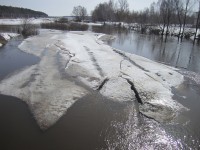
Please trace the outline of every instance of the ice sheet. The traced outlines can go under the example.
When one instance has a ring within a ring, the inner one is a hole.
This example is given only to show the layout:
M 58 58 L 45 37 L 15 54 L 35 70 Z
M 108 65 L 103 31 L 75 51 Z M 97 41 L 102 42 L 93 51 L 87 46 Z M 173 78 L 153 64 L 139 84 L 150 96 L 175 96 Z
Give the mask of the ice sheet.
M 171 91 L 171 87 L 178 87 L 183 81 L 183 75 L 177 72 L 177 69 L 161 64 L 152 61 L 142 57 L 116 50 L 102 42 L 103 35 L 90 32 L 69 32 L 65 33 L 54 30 L 41 30 L 40 35 L 38 35 L 27 39 L 18 47 L 24 51 L 33 54 L 41 58 L 40 64 L 27 68 L 12 76 L 2 81 L 0 85 L 0 92 L 3 94 L 15 96 L 20 98 L 28 103 L 37 121 L 41 128 L 46 129 L 55 123 L 67 110 L 75 101 L 88 94 L 88 90 L 84 89 L 85 85 L 94 90 L 99 90 L 102 95 L 116 102 L 124 102 L 141 99 L 140 109 L 139 111 L 145 115 L 160 121 L 164 121 L 173 119 L 181 111 L 186 108 L 171 98 L 173 95 Z M 82 84 L 78 85 L 68 79 L 71 78 L 75 81 L 79 81 Z M 108 80 L 104 82 L 106 78 Z

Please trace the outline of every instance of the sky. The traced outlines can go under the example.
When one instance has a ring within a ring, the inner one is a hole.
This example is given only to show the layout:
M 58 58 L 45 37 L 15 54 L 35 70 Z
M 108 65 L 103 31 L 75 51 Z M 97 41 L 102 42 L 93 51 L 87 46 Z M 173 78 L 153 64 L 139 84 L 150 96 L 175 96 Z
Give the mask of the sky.
M 37 11 L 41 11 L 46 13 L 50 16 L 70 16 L 74 6 L 78 6 L 79 5 L 84 6 L 87 10 L 87 11 L 89 15 L 91 11 L 94 10 L 95 6 L 99 4 L 100 3 L 107 2 L 110 0 L 0 0 L 0 5 L 12 6 L 19 7 L 27 8 L 32 9 Z M 158 0 L 128 0 L 130 10 L 134 10 L 139 11 L 137 10 L 142 10 L 147 7 L 149 7 L 152 2 L 156 1 Z M 114 0 L 116 1 L 118 0 Z

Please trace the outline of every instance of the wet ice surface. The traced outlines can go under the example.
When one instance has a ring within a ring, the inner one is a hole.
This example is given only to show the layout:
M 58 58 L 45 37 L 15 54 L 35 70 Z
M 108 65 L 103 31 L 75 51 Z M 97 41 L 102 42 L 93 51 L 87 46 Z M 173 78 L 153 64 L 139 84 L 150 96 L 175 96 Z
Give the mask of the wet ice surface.
M 191 132 L 191 128 L 186 127 L 186 123 L 168 124 L 170 123 L 165 124 L 159 123 L 142 115 L 138 113 L 137 104 L 129 103 L 118 113 L 116 113 L 115 117 L 107 131 L 106 143 L 107 143 L 109 149 L 125 149 L 130 150 L 135 149 L 140 150 L 140 149 L 144 150 L 148 149 L 152 150 L 157 149 L 155 150 L 166 149 L 200 149 L 200 143 L 198 137 Z
M 172 99 L 172 87 L 178 87 L 184 80 L 182 75 L 175 69 L 171 67 L 151 61 L 142 57 L 125 53 L 119 50 L 116 50 L 100 41 L 108 36 L 89 32 L 73 32 L 63 33 L 58 31 L 46 30 L 42 30 L 40 35 L 26 39 L 19 47 L 23 51 L 40 57 L 41 61 L 37 64 L 22 70 L 10 77 L 2 81 L 0 85 L 0 93 L 17 97 L 23 100 L 28 104 L 38 123 L 42 129 L 46 129 L 53 125 L 75 102 L 88 94 L 93 90 L 96 90 L 111 101 L 123 104 L 128 102 L 137 103 L 137 110 L 134 105 L 130 104 L 126 113 L 129 116 L 125 122 L 131 127 L 130 131 L 137 130 L 135 133 L 131 133 L 127 130 L 121 128 L 124 124 L 112 122 L 114 126 L 123 131 L 122 135 L 116 135 L 120 138 L 123 134 L 129 135 L 124 137 L 119 141 L 126 147 L 129 145 L 131 149 L 135 145 L 139 148 L 145 149 L 145 145 L 136 142 L 144 140 L 147 144 L 153 148 L 173 148 L 177 146 L 169 142 L 174 140 L 165 132 L 158 122 L 170 122 L 177 117 L 180 112 L 187 109 L 179 103 Z M 111 143 L 108 138 L 108 146 L 112 148 L 117 141 L 111 141 Z M 148 119 L 140 114 L 141 113 L 154 120 Z M 129 142 L 122 141 L 127 139 Z M 155 137 L 154 141 L 151 137 Z M 137 139 L 134 137 L 140 137 Z
M 139 111 L 148 116 L 162 122 L 172 120 L 181 111 L 186 108 L 172 99 L 171 87 L 175 87 L 183 82 L 183 76 L 176 71 L 176 69 L 157 63 L 136 55 L 126 53 L 113 49 L 109 46 L 103 43 L 98 37 L 107 39 L 107 35 L 96 34 L 89 32 L 74 32 L 64 33 L 57 31 L 42 30 L 40 35 L 26 39 L 19 47 L 23 51 L 33 54 L 41 58 L 40 63 L 24 69 L 24 70 L 1 82 L 0 90 L 2 94 L 15 96 L 22 99 L 28 103 L 36 119 L 41 127 L 45 129 L 54 124 L 71 105 L 77 100 L 88 93 L 86 89 L 68 80 L 65 76 L 68 75 L 81 82 L 94 90 L 99 89 L 101 94 L 109 98 L 119 102 L 135 100 L 135 94 L 139 94 L 137 100 L 141 103 Z M 105 78 L 108 82 L 104 83 Z M 127 91 L 125 95 L 123 91 Z M 12 93 L 8 92 L 12 90 Z
M 194 73 L 196 72 L 188 71 L 179 71 L 180 73 L 184 75 L 184 77 L 185 77 L 189 79 L 193 82 L 198 85 L 200 85 L 200 74 Z
M 181 103 L 188 108 L 190 110 L 182 114 L 179 118 L 178 122 L 182 122 L 182 125 L 179 124 L 178 123 L 176 127 L 170 126 L 168 126 L 168 131 L 172 132 L 171 133 L 175 132 L 177 136 L 182 137 L 184 138 L 180 138 L 180 139 L 185 142 L 182 142 L 187 149 L 191 148 L 194 149 L 199 149 L 200 147 L 200 132 L 199 128 L 200 124 L 199 116 L 200 110 L 199 108 L 200 104 L 200 92 L 199 94 L 200 88 L 200 77 L 198 73 L 182 70 L 181 69 L 180 73 L 184 75 L 185 79 L 184 83 L 177 89 L 173 89 L 173 93 L 175 93 L 174 98 L 175 98 Z M 179 136 L 181 132 L 185 136 Z M 177 130 L 176 132 L 174 131 Z
M 107 142 L 109 149 L 125 149 L 129 150 L 136 149 L 176 149 L 180 148 L 181 143 L 180 143 L 167 134 L 161 125 L 157 122 L 151 119 L 149 119 L 145 117 L 138 113 L 138 112 L 136 108 L 138 108 L 133 104 L 126 107 L 125 108 L 118 117 L 115 118 L 120 118 L 119 116 L 122 115 L 124 117 L 124 121 L 120 120 L 122 121 L 117 120 L 112 122 L 111 128 L 108 133 Z
M 34 115 L 39 125 L 42 129 L 46 129 L 55 123 L 66 111 L 71 105 L 81 97 L 87 95 L 87 90 L 86 90 L 80 86 L 76 85 L 73 81 L 69 81 L 66 77 L 63 77 L 57 61 L 57 54 L 56 47 L 53 45 L 47 47 L 46 43 L 48 42 L 52 43 L 55 41 L 51 40 L 51 34 L 44 34 L 40 37 L 33 37 L 31 42 L 28 41 L 29 39 L 23 43 L 24 46 L 27 51 L 32 51 L 29 53 L 36 53 L 42 60 L 36 65 L 26 68 L 12 76 L 6 79 L 1 82 L 1 93 L 7 95 L 17 97 L 23 100 L 27 103 Z

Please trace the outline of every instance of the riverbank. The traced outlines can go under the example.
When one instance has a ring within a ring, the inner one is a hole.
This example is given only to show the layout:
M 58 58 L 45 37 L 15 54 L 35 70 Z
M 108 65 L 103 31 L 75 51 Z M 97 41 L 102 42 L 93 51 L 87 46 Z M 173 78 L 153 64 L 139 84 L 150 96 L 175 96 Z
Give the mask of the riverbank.
M 15 33 L 0 33 L 0 47 L 1 47 L 7 43 L 7 41 L 8 41 L 12 38 L 19 36 L 19 34 Z
M 19 18 L 17 19 L 0 19 L 0 25 L 22 25 L 23 24 L 25 19 L 23 18 Z M 30 18 L 28 19 L 30 23 L 31 21 L 31 24 L 35 24 L 48 23 L 52 22 L 56 19 L 52 18 Z
M 187 109 L 172 99 L 173 95 L 171 91 L 171 87 L 178 87 L 184 80 L 182 75 L 177 72 L 177 69 L 151 61 L 145 58 L 117 50 L 105 44 L 102 40 L 107 38 L 107 35 L 93 33 L 91 32 L 64 32 L 52 30 L 41 30 L 40 35 L 28 38 L 19 47 L 21 50 L 35 55 L 40 57 L 41 61 L 36 65 L 26 68 L 3 80 L 0 85 L 0 93 L 20 98 L 27 103 L 35 117 L 41 129 L 46 129 L 55 124 L 58 120 L 74 103 L 94 90 L 111 100 L 120 103 L 124 103 L 130 101 L 136 101 L 139 106 L 139 111 L 146 116 L 161 122 L 170 122 L 183 110 Z

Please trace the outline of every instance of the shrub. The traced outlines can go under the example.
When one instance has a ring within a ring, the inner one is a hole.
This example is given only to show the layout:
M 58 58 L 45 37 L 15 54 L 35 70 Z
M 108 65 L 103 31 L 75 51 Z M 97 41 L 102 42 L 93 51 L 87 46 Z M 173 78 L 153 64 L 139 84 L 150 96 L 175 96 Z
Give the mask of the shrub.
M 84 24 L 76 23 L 70 23 L 69 28 L 69 30 L 74 31 L 84 31 L 88 30 L 88 25 Z
M 66 24 L 55 22 L 53 23 L 43 23 L 41 24 L 41 28 L 47 29 L 51 29 L 62 30 L 68 30 L 69 28 L 70 27 Z
M 160 33 L 160 29 L 156 29 L 150 28 L 149 31 L 150 34 L 159 35 Z
M 145 34 L 147 32 L 147 28 L 145 27 L 141 27 L 141 34 Z
M 186 32 L 184 35 L 185 39 L 189 39 L 190 37 L 194 35 L 194 33 L 190 32 Z
M 41 28 L 49 29 L 64 30 L 79 31 L 84 31 L 88 30 L 88 25 L 77 23 L 71 23 L 65 24 L 67 23 L 61 23 L 55 22 L 53 23 L 43 23 L 41 24 Z
M 29 36 L 33 35 L 37 35 L 39 32 L 38 31 L 38 27 L 35 25 L 31 24 L 31 20 L 27 19 L 24 19 L 21 27 L 18 31 L 19 33 L 26 37 Z
M 7 43 L 7 42 L 4 37 L 0 35 L 0 44 L 4 44 L 3 45 Z
M 63 17 L 61 18 L 60 18 L 54 22 L 58 23 L 68 23 L 68 19 Z

